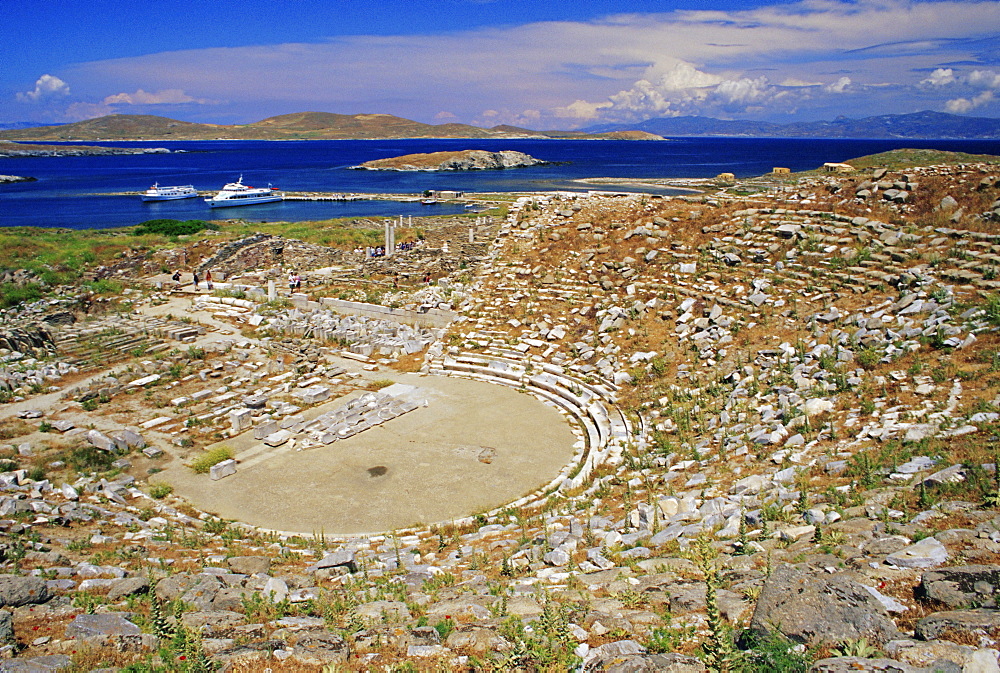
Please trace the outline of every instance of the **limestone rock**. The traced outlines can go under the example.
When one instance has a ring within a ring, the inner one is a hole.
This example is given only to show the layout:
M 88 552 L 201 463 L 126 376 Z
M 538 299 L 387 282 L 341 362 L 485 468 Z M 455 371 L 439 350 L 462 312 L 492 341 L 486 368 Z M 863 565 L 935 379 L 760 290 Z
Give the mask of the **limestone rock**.
M 1000 630 L 1000 611 L 988 609 L 976 608 L 978 609 L 937 612 L 920 619 L 916 624 L 914 630 L 915 636 L 924 640 L 930 640 L 942 637 L 949 634 L 961 639 L 961 642 L 977 641 L 980 636 L 991 636 Z
M 925 568 L 939 565 L 948 560 L 949 556 L 947 550 L 942 543 L 935 539 L 929 537 L 900 550 L 889 554 L 886 558 L 886 563 L 903 568 Z
M 0 606 L 11 606 L 16 607 L 31 604 L 45 603 L 51 596 L 49 589 L 44 580 L 38 577 L 26 577 L 10 575 L 0 575 Z
M 788 565 L 777 570 L 765 581 L 750 624 L 751 631 L 762 634 L 775 629 L 794 641 L 811 645 L 823 642 L 835 643 L 862 638 L 874 643 L 882 643 L 896 636 L 897 631 L 881 603 L 859 584 L 842 575 L 830 575 L 799 570 Z
M 1000 566 L 992 565 L 969 565 L 948 567 L 923 573 L 917 594 L 924 598 L 939 602 L 952 608 L 966 608 L 975 605 L 981 607 L 996 607 L 995 593 L 1000 583 Z

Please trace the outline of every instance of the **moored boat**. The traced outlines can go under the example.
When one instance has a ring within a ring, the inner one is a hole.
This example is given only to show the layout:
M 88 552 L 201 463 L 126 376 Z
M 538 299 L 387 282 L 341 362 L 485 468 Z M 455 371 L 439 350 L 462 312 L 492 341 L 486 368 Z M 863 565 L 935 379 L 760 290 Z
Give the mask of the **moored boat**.
M 209 206 L 215 208 L 258 204 L 281 201 L 283 200 L 284 195 L 274 187 L 258 188 L 242 184 L 242 174 L 238 181 L 226 184 L 221 191 L 213 197 L 204 200 Z
M 155 183 L 152 187 L 141 194 L 141 200 L 145 202 L 183 199 L 197 197 L 198 193 L 192 185 L 174 186 L 166 186 L 162 187 Z

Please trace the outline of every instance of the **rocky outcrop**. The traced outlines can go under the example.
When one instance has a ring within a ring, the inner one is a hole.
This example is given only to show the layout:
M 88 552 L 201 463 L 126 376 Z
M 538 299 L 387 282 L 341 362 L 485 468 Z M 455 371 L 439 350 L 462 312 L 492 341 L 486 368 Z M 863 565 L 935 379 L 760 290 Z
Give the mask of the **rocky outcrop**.
M 465 150 L 454 152 L 440 152 L 404 155 L 399 157 L 369 161 L 354 168 L 372 170 L 415 171 L 445 171 L 506 169 L 542 165 L 548 163 L 521 152 L 513 151 L 490 152 L 483 150 Z

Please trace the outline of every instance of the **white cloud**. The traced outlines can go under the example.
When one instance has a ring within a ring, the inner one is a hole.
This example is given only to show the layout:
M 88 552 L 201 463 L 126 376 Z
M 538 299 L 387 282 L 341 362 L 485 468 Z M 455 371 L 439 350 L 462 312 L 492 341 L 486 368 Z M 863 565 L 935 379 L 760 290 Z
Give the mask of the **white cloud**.
M 21 102 L 37 102 L 45 99 L 69 95 L 70 91 L 69 85 L 60 78 L 48 74 L 44 74 L 36 81 L 34 90 L 16 94 L 17 100 Z
M 97 103 L 78 101 L 69 105 L 64 114 L 67 120 L 76 121 L 88 119 L 121 112 L 124 106 L 179 105 L 192 103 L 199 104 L 213 104 L 211 100 L 189 96 L 182 89 L 166 89 L 153 92 L 147 92 L 140 88 L 132 93 L 120 93 L 107 96 Z
M 448 121 L 458 119 L 457 115 L 451 112 L 447 111 L 441 111 L 434 115 L 435 120 L 443 121 L 447 120 Z
M 133 93 L 120 93 L 105 97 L 102 102 L 106 105 L 149 105 L 195 103 L 208 103 L 206 99 L 196 99 L 186 94 L 180 89 L 167 89 L 154 92 L 147 92 L 140 88 Z
M 948 100 L 945 105 L 945 109 L 949 112 L 956 114 L 962 114 L 984 105 L 992 101 L 994 97 L 993 91 L 984 91 L 971 99 L 963 98 Z
M 1000 87 L 1000 73 L 977 70 L 970 73 L 967 78 L 967 82 L 972 86 L 981 87 L 985 89 L 997 91 Z
M 930 76 L 920 82 L 920 84 L 928 85 L 937 87 L 947 85 L 955 82 L 956 80 L 953 69 L 951 68 L 937 68 L 932 72 Z
M 1000 91 L 1000 73 L 989 70 L 974 70 L 966 74 L 956 74 L 952 68 L 943 69 L 939 68 L 933 72 L 929 78 L 922 80 L 921 84 L 929 84 L 933 86 L 948 86 L 952 88 L 964 89 L 965 96 L 960 96 L 947 100 L 944 105 L 946 111 L 957 114 L 963 114 L 992 103 Z
M 767 78 L 762 76 L 754 79 L 744 78 L 723 81 L 712 91 L 712 97 L 720 102 L 722 107 L 728 111 L 740 112 L 750 106 L 760 105 L 778 94 L 778 89 L 769 85 Z
M 835 82 L 824 87 L 823 90 L 828 93 L 837 94 L 841 94 L 847 92 L 853 81 L 848 76 L 842 76 Z

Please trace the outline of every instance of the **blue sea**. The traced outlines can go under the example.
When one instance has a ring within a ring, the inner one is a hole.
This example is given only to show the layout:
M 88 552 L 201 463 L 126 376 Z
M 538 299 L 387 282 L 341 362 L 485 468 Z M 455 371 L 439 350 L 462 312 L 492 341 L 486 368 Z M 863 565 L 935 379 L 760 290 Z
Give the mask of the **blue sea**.
M 198 190 L 215 190 L 243 175 L 245 184 L 260 186 L 270 184 L 289 191 L 310 191 L 419 194 L 430 188 L 476 192 L 603 189 L 573 181 L 586 177 L 697 178 L 731 172 L 742 178 L 762 174 L 779 165 L 797 171 L 897 148 L 927 148 L 1000 155 L 1000 140 L 964 141 L 725 138 L 680 138 L 662 142 L 554 140 L 456 140 L 420 139 L 365 141 L 202 141 L 87 143 L 94 145 L 137 147 L 167 147 L 172 153 L 127 156 L 0 158 L 0 174 L 36 177 L 37 182 L 0 185 L 0 227 L 32 226 L 95 229 L 131 226 L 152 218 L 201 219 L 242 219 L 250 221 L 310 221 L 334 218 L 461 213 L 461 206 L 371 200 L 347 202 L 286 202 L 212 210 L 200 199 L 143 204 L 137 195 L 107 195 L 114 192 L 140 192 L 153 185 L 193 184 Z M 414 153 L 464 149 L 517 150 L 556 164 L 503 171 L 420 173 L 359 171 L 348 168 L 369 160 Z

